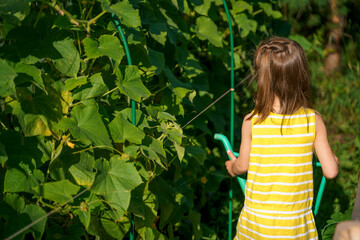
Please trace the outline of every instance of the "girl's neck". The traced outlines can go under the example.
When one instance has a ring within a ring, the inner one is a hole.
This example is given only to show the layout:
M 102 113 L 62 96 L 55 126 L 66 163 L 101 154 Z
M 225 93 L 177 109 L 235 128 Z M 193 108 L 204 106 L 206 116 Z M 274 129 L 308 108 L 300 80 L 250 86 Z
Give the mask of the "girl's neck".
M 276 96 L 275 96 L 272 108 L 275 114 L 276 113 L 280 113 L 281 111 L 281 106 L 279 98 Z

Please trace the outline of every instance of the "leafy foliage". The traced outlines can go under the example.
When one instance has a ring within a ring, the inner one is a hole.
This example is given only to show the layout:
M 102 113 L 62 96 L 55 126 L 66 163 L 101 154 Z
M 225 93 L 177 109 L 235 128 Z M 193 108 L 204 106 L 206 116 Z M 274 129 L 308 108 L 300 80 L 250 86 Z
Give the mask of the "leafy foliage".
M 0 211 L 0 236 L 4 238 L 61 205 L 66 203 L 59 212 L 41 221 L 19 236 L 19 239 L 31 234 L 36 239 L 98 237 L 106 239 L 121 239 L 128 236 L 132 214 L 135 220 L 136 237 L 140 239 L 179 239 L 224 238 L 226 227 L 214 230 L 213 225 L 224 226 L 216 213 L 207 214 L 209 208 L 221 210 L 222 214 L 226 214 L 226 201 L 222 202 L 215 193 L 224 195 L 228 188 L 219 146 L 213 144 L 212 136 L 214 132 L 225 132 L 229 130 L 228 103 L 227 99 L 208 110 L 207 115 L 182 128 L 192 117 L 228 89 L 229 63 L 229 30 L 225 12 L 221 0 L 197 1 L 156 1 L 74 0 L 4 1 L 0 4 L 1 31 L 0 56 L 0 96 L 2 129 L 0 133 L 1 192 Z M 235 36 L 235 67 L 238 80 L 245 75 L 251 65 L 250 57 L 246 54 L 265 36 L 273 33 L 272 23 L 280 23 L 281 14 L 268 2 L 233 1 L 229 2 Z M 250 92 L 243 85 L 241 95 L 236 96 L 238 116 L 243 115 L 251 108 Z M 133 65 L 128 65 L 124 45 L 114 24 L 112 14 L 119 19 L 129 45 Z M 131 101 L 136 105 L 136 117 L 132 120 Z M 241 119 L 237 117 L 236 130 L 241 126 Z M 219 206 L 210 205 L 211 201 L 221 202 Z M 234 133 L 239 140 L 240 130 Z M 202 216 L 210 217 L 207 223 Z M 89 187 L 88 191 L 77 195 Z

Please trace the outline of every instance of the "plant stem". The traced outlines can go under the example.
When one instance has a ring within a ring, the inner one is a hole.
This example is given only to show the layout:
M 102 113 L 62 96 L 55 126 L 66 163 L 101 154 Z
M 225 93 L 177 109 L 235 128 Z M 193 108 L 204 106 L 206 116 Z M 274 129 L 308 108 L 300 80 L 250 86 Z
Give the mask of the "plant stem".
M 86 28 L 89 35 L 90 33 L 90 25 L 94 23 L 102 16 L 106 13 L 106 11 L 102 11 L 102 12 L 90 20 L 89 20 L 87 24 L 87 28 Z
M 39 10 L 37 17 L 33 26 L 35 28 L 37 24 L 40 19 L 42 12 L 44 8 L 45 4 L 43 1 L 40 8 L 40 12 Z
M 94 5 L 93 3 L 92 6 L 91 6 L 89 11 L 88 12 L 87 16 L 86 16 L 85 20 L 88 20 L 92 12 Z
M 56 0 L 55 0 L 52 2 L 51 3 L 45 0 L 39 0 L 42 2 L 46 4 L 58 12 L 60 15 L 68 17 L 69 21 L 74 24 L 74 25 L 79 26 L 79 24 L 78 20 L 74 18 L 71 14 L 64 9 L 62 9 L 59 5 Z
M 79 32 L 77 31 L 76 30 L 77 38 L 78 45 L 79 51 L 79 53 L 80 57 L 82 53 L 81 49 L 81 45 L 79 36 Z
M 44 202 L 41 197 L 39 200 L 39 201 L 41 204 L 52 209 L 56 209 L 58 207 L 55 207 L 49 204 Z
M 103 94 L 101 97 L 103 97 L 118 89 L 118 87 L 116 87 L 111 90 Z
M 5 130 L 9 130 L 8 129 L 5 124 L 1 121 L 0 122 L 2 126 Z
M 81 18 L 82 19 L 83 10 L 81 4 L 81 0 L 77 0 L 80 12 Z

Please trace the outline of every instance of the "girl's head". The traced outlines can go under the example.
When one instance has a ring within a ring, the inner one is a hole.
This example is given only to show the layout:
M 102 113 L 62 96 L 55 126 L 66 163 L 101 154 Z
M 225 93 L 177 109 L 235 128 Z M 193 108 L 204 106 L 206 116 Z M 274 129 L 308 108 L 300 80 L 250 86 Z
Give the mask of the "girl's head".
M 262 122 L 269 114 L 272 110 L 275 96 L 279 98 L 281 114 L 292 114 L 302 107 L 311 108 L 310 95 L 310 80 L 307 59 L 303 49 L 298 43 L 289 39 L 280 37 L 274 37 L 269 40 L 261 43 L 255 52 L 254 61 L 255 74 L 254 77 L 257 83 L 257 93 L 255 99 L 256 105 L 253 113 L 251 117 L 256 114 L 260 115 L 257 122 Z

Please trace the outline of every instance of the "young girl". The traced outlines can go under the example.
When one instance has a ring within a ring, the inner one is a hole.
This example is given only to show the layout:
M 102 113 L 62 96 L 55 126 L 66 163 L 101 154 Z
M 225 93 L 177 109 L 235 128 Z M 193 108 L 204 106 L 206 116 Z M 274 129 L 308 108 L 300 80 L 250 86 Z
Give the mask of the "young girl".
M 245 190 L 245 202 L 238 221 L 235 239 L 250 239 L 254 240 L 267 239 L 317 239 L 318 237 L 312 211 L 313 195 L 313 172 L 312 159 L 314 146 L 322 168 L 324 176 L 329 179 L 336 177 L 339 170 L 337 157 L 333 154 L 328 142 L 325 126 L 319 114 L 311 109 L 310 98 L 310 84 L 308 64 L 304 51 L 297 42 L 282 37 L 274 37 L 259 46 L 254 57 L 255 79 L 257 83 L 256 105 L 254 110 L 244 118 L 242 129 L 242 139 L 238 159 L 228 150 L 228 154 L 231 159 L 225 163 L 227 170 L 231 176 L 239 175 L 247 172 L 247 180 Z

